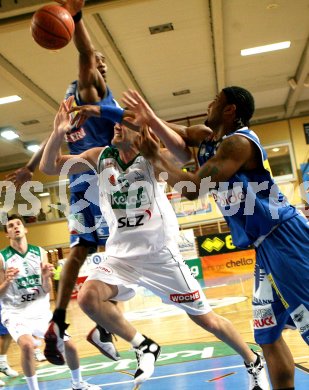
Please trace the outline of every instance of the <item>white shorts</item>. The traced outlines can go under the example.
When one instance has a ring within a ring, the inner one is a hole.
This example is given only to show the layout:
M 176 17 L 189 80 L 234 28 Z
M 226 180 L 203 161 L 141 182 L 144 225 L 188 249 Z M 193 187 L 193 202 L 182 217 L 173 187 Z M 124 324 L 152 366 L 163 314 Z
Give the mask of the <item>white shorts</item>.
M 13 339 L 17 342 L 20 336 L 25 335 L 30 335 L 35 336 L 39 338 L 44 338 L 44 335 L 48 328 L 49 322 L 51 320 L 52 314 L 51 312 L 47 315 L 39 317 L 33 313 L 33 317 L 25 317 L 22 309 L 20 313 L 14 313 L 10 314 L 9 318 L 7 318 L 4 323 Z
M 104 262 L 91 272 L 86 281 L 93 280 L 101 281 L 118 287 L 118 294 L 111 299 L 118 301 L 126 301 L 134 297 L 138 286 L 142 286 L 148 289 L 161 298 L 164 303 L 173 304 L 181 308 L 191 315 L 201 315 L 210 312 L 211 308 L 204 294 L 198 281 L 193 277 L 189 268 L 184 262 L 179 252 L 173 254 L 168 248 L 164 248 L 154 254 L 132 258 L 128 261 L 110 256 L 104 257 Z
M 45 316 L 39 317 L 36 315 L 25 317 L 24 313 L 21 309 L 21 313 L 10 313 L 9 318 L 4 321 L 4 324 L 8 330 L 15 342 L 17 342 L 19 338 L 24 335 L 31 335 L 43 339 L 49 325 L 49 323 L 52 317 L 52 313 L 50 312 L 45 314 Z M 68 342 L 69 337 L 66 333 L 63 340 Z

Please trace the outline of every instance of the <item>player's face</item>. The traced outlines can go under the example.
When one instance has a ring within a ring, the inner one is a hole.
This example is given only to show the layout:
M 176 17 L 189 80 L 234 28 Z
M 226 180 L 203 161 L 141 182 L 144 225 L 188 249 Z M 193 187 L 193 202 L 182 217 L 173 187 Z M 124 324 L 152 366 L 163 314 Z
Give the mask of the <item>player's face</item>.
M 15 239 L 20 239 L 24 237 L 27 232 L 27 230 L 23 224 L 21 220 L 17 219 L 13 219 L 9 221 L 8 221 L 6 225 L 7 235 L 7 237 L 14 240 Z
M 105 62 L 105 58 L 102 53 L 98 52 L 95 53 L 97 68 L 99 72 L 100 72 L 104 79 L 105 79 L 107 70 L 107 66 Z
M 116 123 L 114 127 L 114 136 L 112 140 L 112 145 L 116 145 L 115 146 L 121 143 L 125 138 L 125 128 L 123 125 Z
M 114 127 L 114 136 L 111 143 L 115 146 L 119 147 L 123 149 L 127 146 L 129 147 L 132 144 L 137 133 L 123 125 L 116 123 Z
M 207 117 L 205 121 L 205 125 L 209 127 L 213 130 L 215 130 L 222 124 L 223 118 L 223 111 L 227 103 L 226 100 L 225 96 L 223 92 L 220 92 L 213 101 L 209 104 L 207 112 Z

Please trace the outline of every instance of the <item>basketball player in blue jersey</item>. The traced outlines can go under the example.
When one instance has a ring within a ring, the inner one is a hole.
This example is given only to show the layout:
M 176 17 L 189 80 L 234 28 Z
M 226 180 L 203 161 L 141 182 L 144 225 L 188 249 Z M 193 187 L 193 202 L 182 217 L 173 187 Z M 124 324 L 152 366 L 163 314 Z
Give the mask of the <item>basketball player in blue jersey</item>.
M 79 54 L 79 79 L 71 83 L 66 92 L 66 97 L 73 95 L 77 106 L 82 106 L 86 103 L 94 104 L 94 110 L 97 109 L 96 117 L 92 115 L 88 120 L 84 109 L 84 115 L 80 115 L 78 122 L 72 120 L 73 126 L 67 134 L 65 138 L 71 154 L 79 154 L 93 147 L 109 145 L 113 136 L 114 123 L 122 121 L 124 111 L 114 99 L 111 91 L 105 81 L 107 68 L 104 56 L 100 53 L 95 51 L 82 19 L 83 0 L 70 0 L 66 1 L 59 1 L 73 16 L 75 23 L 74 42 Z M 98 246 L 104 246 L 108 235 L 108 229 L 105 221 L 101 219 L 101 214 L 99 206 L 99 196 L 94 172 L 91 170 L 81 175 L 70 175 L 70 209 L 69 222 L 71 249 L 62 271 L 54 314 L 45 338 L 46 345 L 44 353 L 48 361 L 54 364 L 64 364 L 64 359 L 62 355 L 64 330 L 69 326 L 65 322 L 66 310 L 80 269 L 88 254 L 95 251 Z M 98 348 L 105 355 L 114 360 L 119 360 L 119 355 L 112 342 L 112 335 L 107 331 L 98 327 L 89 333 L 87 340 Z M 34 169 L 39 164 L 46 142 L 45 140 L 40 150 L 29 162 L 26 167 L 22 168 L 6 178 L 19 187 L 27 180 L 31 180 Z M 99 227 L 97 221 L 102 221 Z M 93 232 L 83 232 L 91 229 Z M 87 191 L 87 200 L 84 199 Z M 84 206 L 78 206 L 82 202 Z M 80 229 L 81 224 L 84 229 Z
M 290 351 L 282 336 L 283 329 L 292 324 L 297 328 L 305 342 L 309 345 L 309 225 L 305 217 L 299 214 L 294 207 L 290 205 L 273 180 L 265 151 L 255 133 L 247 127 L 254 112 L 254 100 L 250 92 L 241 87 L 234 86 L 224 88 L 209 106 L 205 123 L 210 128 L 197 132 L 175 126 L 173 131 L 160 120 L 136 91 L 127 91 L 123 100 L 127 107 L 134 111 L 139 124 L 150 125 L 152 132 L 146 126 L 141 137 L 140 149 L 143 155 L 152 162 L 159 172 L 168 172 L 167 182 L 172 186 L 184 184 L 181 192 L 189 199 L 194 199 L 207 192 L 211 192 L 231 230 L 233 241 L 236 246 L 243 248 L 254 245 L 256 252 L 255 282 L 253 300 L 254 332 L 256 341 L 262 348 L 267 364 L 273 388 L 289 390 L 294 389 L 294 362 Z M 186 161 L 190 156 L 188 145 L 199 147 L 198 156 L 200 167 L 195 173 L 182 172 L 160 153 L 159 138 L 179 157 Z

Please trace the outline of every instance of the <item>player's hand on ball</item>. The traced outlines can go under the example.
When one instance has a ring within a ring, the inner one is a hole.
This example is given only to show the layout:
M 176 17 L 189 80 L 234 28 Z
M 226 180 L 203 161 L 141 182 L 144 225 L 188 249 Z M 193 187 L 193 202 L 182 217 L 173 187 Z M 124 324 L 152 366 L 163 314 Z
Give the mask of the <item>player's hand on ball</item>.
M 83 0 L 56 0 L 56 1 L 70 12 L 72 16 L 76 15 L 76 13 L 80 11 L 84 5 L 85 1 Z

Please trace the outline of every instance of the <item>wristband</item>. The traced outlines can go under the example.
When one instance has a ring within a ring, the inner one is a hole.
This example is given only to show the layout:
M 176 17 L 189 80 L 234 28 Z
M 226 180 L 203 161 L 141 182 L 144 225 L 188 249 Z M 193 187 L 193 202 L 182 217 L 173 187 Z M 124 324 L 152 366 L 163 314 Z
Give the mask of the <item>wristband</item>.
M 115 123 L 121 123 L 123 119 L 123 114 L 125 110 L 124 109 L 120 107 L 114 106 L 113 107 L 102 104 L 100 104 L 100 112 L 101 110 L 100 117 L 106 119 L 107 119 Z
M 79 11 L 73 16 L 72 17 L 74 21 L 74 23 L 75 23 L 79 22 L 82 18 L 82 12 L 81 10 Z

